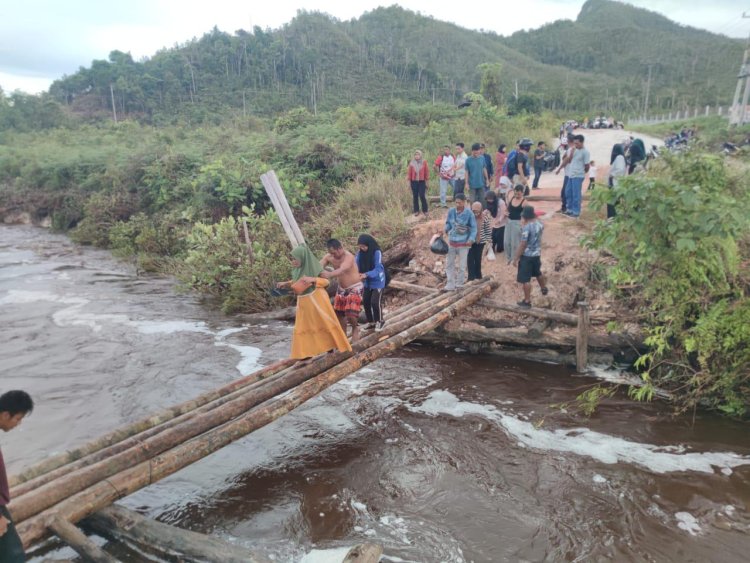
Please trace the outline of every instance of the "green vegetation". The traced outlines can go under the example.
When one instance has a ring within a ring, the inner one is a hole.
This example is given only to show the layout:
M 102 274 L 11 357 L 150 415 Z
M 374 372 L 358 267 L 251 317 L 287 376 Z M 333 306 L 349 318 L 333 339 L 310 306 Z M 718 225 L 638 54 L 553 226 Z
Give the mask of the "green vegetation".
M 267 292 L 273 284 L 289 275 L 289 263 L 282 258 L 289 248 L 258 177 L 268 169 L 274 169 L 312 247 L 320 253 L 325 239 L 335 236 L 353 247 L 360 232 L 370 231 L 386 248 L 405 232 L 404 216 L 409 212 L 411 200 L 405 181 L 405 166 L 415 147 L 423 148 L 430 162 L 445 143 L 484 141 L 491 147 L 503 142 L 509 144 L 523 136 L 546 139 L 554 135 L 555 118 L 550 115 L 523 115 L 510 118 L 477 95 L 476 105 L 462 111 L 448 105 L 394 102 L 378 106 L 360 104 L 314 115 L 303 108 L 295 108 L 269 119 L 255 118 L 196 128 L 173 126 L 156 128 L 132 122 L 92 124 L 34 132 L 8 132 L 0 142 L 0 210 L 19 209 L 30 211 L 37 220 L 47 216 L 56 230 L 67 231 L 76 242 L 110 248 L 116 255 L 133 259 L 141 270 L 175 273 L 189 287 L 218 297 L 225 311 L 258 311 L 277 305 Z M 247 252 L 240 220 L 248 221 L 252 253 Z
M 651 67 L 650 112 L 682 111 L 688 108 L 730 103 L 744 46 L 744 41 L 677 24 L 657 13 L 611 0 L 587 0 L 576 20 L 559 20 L 535 30 L 517 32 L 506 40 L 507 45 L 525 53 L 542 63 L 560 66 L 597 75 L 600 81 L 596 87 L 586 92 L 601 109 L 613 113 L 641 113 L 643 108 L 639 92 L 646 85 Z M 582 107 L 576 99 L 574 108 Z
M 607 274 L 612 290 L 632 310 L 637 310 L 646 328 L 649 351 L 636 362 L 646 384 L 632 391 L 637 399 L 651 399 L 655 386 L 673 391 L 681 408 L 705 404 L 731 415 L 744 416 L 750 414 L 750 273 L 748 268 L 750 223 L 746 210 L 750 204 L 750 184 L 745 166 L 728 166 L 722 156 L 690 152 L 657 160 L 648 175 L 629 176 L 613 190 L 598 188 L 592 198 L 599 204 L 616 203 L 618 215 L 613 221 L 598 224 L 588 241 L 591 246 L 611 254 L 617 261 Z M 616 288 L 628 287 L 625 293 Z

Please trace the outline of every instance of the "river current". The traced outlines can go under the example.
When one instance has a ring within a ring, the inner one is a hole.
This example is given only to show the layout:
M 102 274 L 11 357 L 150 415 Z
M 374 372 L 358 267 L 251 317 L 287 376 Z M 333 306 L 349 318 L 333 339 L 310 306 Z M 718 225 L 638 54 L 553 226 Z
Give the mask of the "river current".
M 748 426 L 707 413 L 674 417 L 668 405 L 633 403 L 620 394 L 605 402 L 590 420 L 564 407 L 596 380 L 559 367 L 473 356 L 459 349 L 437 349 L 412 345 L 357 372 L 286 416 L 188 468 L 120 502 L 152 518 L 248 546 L 276 561 L 338 561 L 349 546 L 371 540 L 384 546 L 384 561 L 455 562 L 514 561 L 747 561 L 750 550 L 750 436 Z M 0 391 L 21 387 L 33 395 L 37 407 L 20 428 L 0 437 L 10 472 L 164 407 L 192 397 L 287 355 L 291 331 L 289 324 L 244 325 L 191 295 L 178 292 L 172 279 L 136 276 L 132 268 L 103 251 L 77 247 L 66 238 L 34 227 L 0 225 Z M 71 557 L 68 549 L 52 545 L 43 556 Z M 117 552 L 124 561 L 145 561 L 143 554 Z

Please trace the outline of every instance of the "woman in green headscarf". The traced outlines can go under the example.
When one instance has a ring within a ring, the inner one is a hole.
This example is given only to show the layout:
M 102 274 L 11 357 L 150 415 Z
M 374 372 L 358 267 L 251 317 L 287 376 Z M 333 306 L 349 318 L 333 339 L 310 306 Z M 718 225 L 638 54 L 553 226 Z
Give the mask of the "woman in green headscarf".
M 351 347 L 340 325 L 325 289 L 329 284 L 328 280 L 319 277 L 322 267 L 319 261 L 306 245 L 299 245 L 292 251 L 293 277 L 291 281 L 278 283 L 276 287 L 291 287 L 297 295 L 297 309 L 293 336 L 291 357 L 297 359 L 307 358 L 336 349 L 340 351 L 351 351 Z

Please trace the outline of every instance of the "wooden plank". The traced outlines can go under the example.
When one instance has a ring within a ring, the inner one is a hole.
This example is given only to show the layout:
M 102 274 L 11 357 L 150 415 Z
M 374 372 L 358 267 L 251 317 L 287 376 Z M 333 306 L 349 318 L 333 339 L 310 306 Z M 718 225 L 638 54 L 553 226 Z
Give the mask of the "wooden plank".
M 272 185 L 271 180 L 267 173 L 260 177 L 263 185 L 268 195 L 285 232 L 293 249 L 300 245 L 296 238 L 296 236 L 284 213 L 276 192 Z
M 579 373 L 585 372 L 587 368 L 588 358 L 589 336 L 589 314 L 587 302 L 578 302 L 579 317 L 577 329 L 576 348 L 576 368 Z
M 118 563 L 116 559 L 105 552 L 92 541 L 80 530 L 74 525 L 64 519 L 59 517 L 54 517 L 50 523 L 49 527 L 52 532 L 73 549 L 82 557 L 84 561 L 94 563 Z
M 271 183 L 271 185 L 275 191 L 283 212 L 293 231 L 297 240 L 298 244 L 305 244 L 305 240 L 289 205 L 285 194 L 276 174 L 272 169 L 268 173 Z
M 452 301 L 451 305 L 439 306 L 440 311 L 425 320 L 381 341 L 339 363 L 325 372 L 304 382 L 286 393 L 278 394 L 271 399 L 192 439 L 182 442 L 177 446 L 135 466 L 110 476 L 106 480 L 100 481 L 17 525 L 18 531 L 26 547 L 40 541 L 48 534 L 47 523 L 53 517 L 60 516 L 69 521 L 76 522 L 121 498 L 128 495 L 185 467 L 280 417 L 318 394 L 328 387 L 373 361 L 388 354 L 443 324 L 496 288 L 498 284 L 494 281 L 470 287 L 446 297 Z M 381 336 L 377 333 L 371 337 L 377 340 Z
M 206 535 L 182 529 L 149 519 L 135 512 L 118 505 L 112 505 L 93 514 L 84 521 L 86 527 L 107 538 L 137 544 L 178 557 L 183 561 L 196 562 L 209 561 L 227 563 L 256 563 L 267 562 L 266 558 L 248 549 L 230 544 Z

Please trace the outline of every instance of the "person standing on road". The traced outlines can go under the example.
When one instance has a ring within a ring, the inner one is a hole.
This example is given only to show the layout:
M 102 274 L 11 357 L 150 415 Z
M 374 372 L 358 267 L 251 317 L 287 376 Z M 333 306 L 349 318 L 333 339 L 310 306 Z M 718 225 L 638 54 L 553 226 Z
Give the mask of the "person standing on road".
M 482 204 L 478 202 L 473 202 L 471 208 L 471 210 L 477 223 L 477 233 L 467 255 L 468 281 L 477 280 L 482 278 L 481 263 L 485 246 L 492 239 L 490 215 L 488 211 L 482 209 Z
M 506 144 L 500 144 L 497 152 L 495 156 L 495 170 L 496 170 L 494 186 L 496 189 L 500 188 L 500 182 L 502 177 L 508 177 L 504 175 L 505 163 L 507 159 L 506 148 Z
M 508 174 L 514 186 L 523 185 L 525 190 L 524 195 L 529 195 L 528 179 L 529 165 L 529 158 L 528 154 L 533 142 L 529 139 L 525 138 L 520 141 L 517 150 L 514 155 L 510 156 L 507 162 L 508 170 Z
M 504 235 L 507 218 L 506 212 L 507 210 L 507 205 L 504 198 L 497 196 L 493 191 L 489 191 L 485 197 L 486 209 L 490 216 L 491 226 L 491 236 L 492 250 L 497 254 L 502 253 L 504 249 Z
M 468 252 L 477 234 L 477 224 L 473 212 L 466 207 L 466 197 L 463 193 L 455 195 L 455 206 L 449 210 L 444 229 L 448 235 L 449 249 L 446 261 L 446 273 L 447 281 L 445 291 L 453 291 L 462 287 L 464 283 L 466 275 Z M 456 265 L 459 271 L 456 272 Z
M 524 192 L 525 187 L 520 184 L 514 187 L 513 195 L 508 202 L 507 209 L 507 220 L 504 235 L 504 247 L 507 263 L 511 264 L 517 248 L 520 242 L 521 224 L 521 215 L 525 203 Z
M 0 450 L 0 563 L 25 563 L 26 557 L 21 540 L 7 507 L 10 502 L 10 489 L 3 457 Z M 16 390 L 5 392 L 0 398 L 0 431 L 9 432 L 19 425 L 25 416 L 33 411 L 33 401 L 26 391 Z
M 486 147 L 485 143 L 480 143 L 480 152 L 485 160 L 486 167 L 488 178 L 487 183 L 485 187 L 485 193 L 489 190 L 493 180 L 494 173 L 493 160 L 491 156 L 486 152 Z
M 517 303 L 520 307 L 531 308 L 531 278 L 536 278 L 540 286 L 543 296 L 548 294 L 545 277 L 541 270 L 541 250 L 542 236 L 544 227 L 542 223 L 536 216 L 534 208 L 530 205 L 523 208 L 522 217 L 523 227 L 522 225 L 521 241 L 514 255 L 513 264 L 518 267 L 517 282 L 522 284 L 524 299 Z
M 631 141 L 630 147 L 630 165 L 628 170 L 628 174 L 632 174 L 634 172 L 635 168 L 639 162 L 645 161 L 646 155 L 645 146 L 643 142 L 640 138 L 636 138 Z
M 565 215 L 575 218 L 579 217 L 581 213 L 582 193 L 582 188 L 583 182 L 589 169 L 590 157 L 589 151 L 584 146 L 584 135 L 576 135 L 574 138 L 574 149 L 571 159 L 566 158 L 561 166 L 569 164 L 569 179 L 567 183 L 565 192 L 567 208 Z
M 441 207 L 447 208 L 447 198 L 448 188 L 451 187 L 451 195 L 453 195 L 453 185 L 455 173 L 455 159 L 450 151 L 450 146 L 446 145 L 443 148 L 443 154 L 439 156 L 435 163 L 437 172 L 439 177 L 440 201 Z
M 472 144 L 472 156 L 468 158 L 465 163 L 466 173 L 466 180 L 469 187 L 471 199 L 472 202 L 480 202 L 480 206 L 484 204 L 485 186 L 488 186 L 488 175 L 485 158 L 481 153 L 481 147 L 479 143 Z
M 428 212 L 428 206 L 426 198 L 427 182 L 429 178 L 429 168 L 426 161 L 423 157 L 422 151 L 415 150 L 413 159 L 409 163 L 407 174 L 407 179 L 409 180 L 413 198 L 413 210 L 415 218 L 419 216 L 419 203 L 421 202 L 423 215 L 427 216 Z
M 588 172 L 589 182 L 587 187 L 587 191 L 593 190 L 595 188 L 596 184 L 597 169 L 595 165 L 595 161 L 591 160 L 589 164 L 589 168 Z
M 465 164 L 467 156 L 464 150 L 464 142 L 460 142 L 456 144 L 456 149 L 454 171 L 454 190 L 453 194 L 454 198 L 458 193 L 464 193 L 465 187 L 465 181 L 466 177 Z
M 532 189 L 539 189 L 538 184 L 543 171 L 544 165 L 544 157 L 546 156 L 545 143 L 541 141 L 537 143 L 537 147 L 534 153 L 534 178 L 532 186 Z
M 564 155 L 555 173 L 557 176 L 562 168 L 565 170 L 563 183 L 561 191 L 561 208 L 560 212 L 564 214 L 567 212 L 567 208 L 566 191 L 569 178 L 569 165 L 570 159 L 575 151 L 574 142 L 574 135 L 571 134 L 563 139 L 560 146 L 564 147 Z
M 612 149 L 610 170 L 609 171 L 608 185 L 610 189 L 616 188 L 620 179 L 626 175 L 627 171 L 626 163 L 624 153 L 624 148 L 622 144 L 615 144 Z M 609 219 L 616 216 L 616 209 L 614 203 L 607 204 L 607 218 Z

